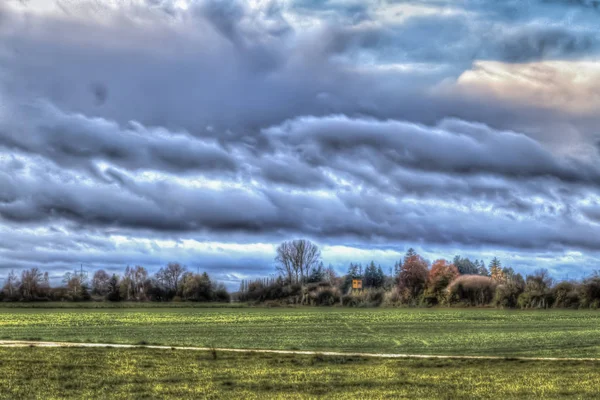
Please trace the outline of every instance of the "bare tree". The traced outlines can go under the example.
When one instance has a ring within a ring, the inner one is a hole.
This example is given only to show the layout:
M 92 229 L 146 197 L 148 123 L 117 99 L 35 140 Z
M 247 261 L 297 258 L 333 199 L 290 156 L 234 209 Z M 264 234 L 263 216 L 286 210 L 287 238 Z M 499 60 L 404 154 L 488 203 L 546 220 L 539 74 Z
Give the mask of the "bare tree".
M 175 262 L 170 262 L 165 268 L 161 268 L 156 274 L 156 279 L 160 282 L 170 291 L 176 294 L 179 292 L 181 279 L 182 275 L 186 272 L 186 267 L 180 264 Z
M 317 266 L 320 260 L 321 254 L 319 249 L 316 245 L 309 241 L 304 239 L 286 241 L 279 245 L 277 249 L 277 255 L 275 259 L 279 264 L 277 269 L 289 282 L 296 283 L 300 283 L 304 281 L 310 273 L 311 269 Z
M 63 283 L 65 284 L 67 291 L 70 296 L 72 300 L 79 300 L 85 297 L 89 297 L 89 293 L 87 291 L 87 278 L 82 274 L 78 272 L 66 272 L 63 278 Z
M 40 290 L 43 280 L 43 275 L 41 271 L 37 268 L 31 268 L 30 270 L 26 270 L 22 272 L 21 277 L 21 292 L 24 299 L 30 300 L 39 295 Z
M 19 285 L 20 285 L 18 278 L 14 270 L 10 270 L 12 271 L 9 273 L 4 286 L 3 289 L 4 294 L 10 299 L 15 299 L 13 298 L 17 297 Z
M 95 294 L 104 296 L 104 295 L 108 294 L 109 290 L 109 284 L 111 277 L 107 272 L 101 269 L 95 272 L 92 279 L 92 292 Z
M 140 265 L 132 268 L 128 266 L 126 269 L 125 274 L 121 283 L 122 292 L 122 297 L 128 300 L 134 300 L 138 301 L 142 300 L 146 300 L 146 295 L 148 283 L 148 274 L 146 269 Z

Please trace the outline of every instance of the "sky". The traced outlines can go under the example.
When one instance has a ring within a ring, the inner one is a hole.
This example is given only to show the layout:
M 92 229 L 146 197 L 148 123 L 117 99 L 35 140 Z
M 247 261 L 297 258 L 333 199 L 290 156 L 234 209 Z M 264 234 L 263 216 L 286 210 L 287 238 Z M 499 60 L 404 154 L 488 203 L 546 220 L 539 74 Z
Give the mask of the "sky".
M 599 268 L 600 252 L 600 2 L 594 0 L 319 0 L 6 0 L 0 3 L 0 279 L 13 269 L 40 267 L 55 279 L 78 266 L 121 273 L 127 265 L 142 265 L 153 271 L 174 260 L 236 288 L 240 280 L 274 274 L 275 247 L 283 240 L 306 238 L 320 245 L 324 262 L 343 272 L 350 262 L 376 262 L 387 270 L 412 246 L 429 261 L 461 255 L 486 260 L 498 255 L 503 264 L 525 274 L 545 267 L 557 278 L 580 278 Z

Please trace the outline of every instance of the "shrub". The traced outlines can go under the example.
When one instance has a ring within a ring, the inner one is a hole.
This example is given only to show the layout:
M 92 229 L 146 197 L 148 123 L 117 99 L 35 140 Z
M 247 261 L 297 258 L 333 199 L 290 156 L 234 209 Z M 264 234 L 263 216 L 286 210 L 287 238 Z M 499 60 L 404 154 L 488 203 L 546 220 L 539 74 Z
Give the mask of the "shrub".
M 590 277 L 584 280 L 580 286 L 579 291 L 579 296 L 581 303 L 582 307 L 597 308 L 600 306 L 600 275 L 596 273 Z
M 340 301 L 340 296 L 338 288 L 326 287 L 320 287 L 311 294 L 311 302 L 316 305 L 323 306 L 331 306 Z
M 263 305 L 269 308 L 276 307 L 281 307 L 282 305 L 279 301 L 275 300 L 268 300 L 264 302 Z
M 247 289 L 238 295 L 241 301 L 262 302 L 269 300 L 284 300 L 288 303 L 295 304 L 299 302 L 299 297 L 302 296 L 302 287 L 298 284 L 288 284 L 280 279 L 271 281 L 261 280 L 256 280 L 248 283 Z
M 369 306 L 379 306 L 383 303 L 385 295 L 385 291 L 381 289 L 370 289 L 366 291 L 367 295 L 366 301 L 367 300 Z
M 216 289 L 213 295 L 214 296 L 214 300 L 218 302 L 230 302 L 231 300 L 231 295 L 223 285 L 219 285 Z
M 528 275 L 526 279 L 525 290 L 519 297 L 518 304 L 521 308 L 547 308 L 553 305 L 552 304 L 554 299 L 551 289 L 553 281 L 547 270 L 541 269 L 542 270 L 535 271 L 533 275 Z
M 343 296 L 342 297 L 342 303 L 344 306 L 355 307 L 375 307 L 380 305 L 384 300 L 385 292 L 381 289 L 368 289 L 361 291 L 355 292 L 351 292 Z
M 487 305 L 491 302 L 495 294 L 496 284 L 490 277 L 475 275 L 463 275 L 452 281 L 448 287 L 448 299 L 450 303 L 461 303 L 473 306 Z
M 342 296 L 342 305 L 345 306 L 354 307 L 358 307 L 360 303 L 360 300 L 356 294 L 352 293 L 348 293 L 348 294 Z
M 553 294 L 554 300 L 553 307 L 558 308 L 578 308 L 580 304 L 579 289 L 578 285 L 571 282 L 562 282 L 553 287 Z
M 496 289 L 494 301 L 494 305 L 497 307 L 508 308 L 513 308 L 518 306 L 518 300 L 519 296 L 523 293 L 524 289 L 524 283 L 521 276 L 519 274 L 520 280 L 516 279 L 512 279 L 503 284 L 498 285 Z
M 394 287 L 389 291 L 385 292 L 384 297 L 383 303 L 387 306 L 396 306 L 400 304 L 401 304 L 401 297 L 400 290 L 398 287 Z

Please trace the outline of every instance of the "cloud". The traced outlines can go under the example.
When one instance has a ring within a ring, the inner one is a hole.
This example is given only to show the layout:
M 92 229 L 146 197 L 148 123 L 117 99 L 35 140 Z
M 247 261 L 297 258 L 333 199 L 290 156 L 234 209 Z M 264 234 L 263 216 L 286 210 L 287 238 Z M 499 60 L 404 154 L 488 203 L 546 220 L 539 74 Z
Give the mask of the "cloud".
M 468 91 L 503 99 L 522 104 L 530 104 L 562 112 L 568 112 L 578 116 L 595 114 L 599 104 L 600 87 L 597 83 L 600 72 L 600 66 L 598 62 L 592 61 L 569 62 L 565 61 L 551 61 L 521 64 L 512 64 L 493 62 L 481 61 L 474 64 L 472 69 L 464 72 L 457 81 L 457 87 Z
M 305 235 L 325 243 L 342 244 L 346 241 L 390 245 L 397 241 L 412 241 L 423 243 L 481 245 L 530 249 L 539 246 L 593 248 L 599 244 L 589 233 L 596 227 L 580 219 L 576 204 L 591 197 L 584 188 L 597 185 L 598 173 L 596 167 L 583 161 L 554 155 L 537 142 L 522 134 L 494 130 L 484 125 L 455 120 L 446 120 L 433 127 L 398 121 L 381 121 L 333 116 L 294 119 L 263 131 L 271 151 L 263 154 L 243 153 L 238 162 L 245 165 L 244 171 L 216 173 L 210 181 L 202 170 L 181 179 L 168 170 L 150 173 L 125 163 L 104 159 L 108 166 L 93 164 L 94 173 L 71 172 L 23 153 L 12 170 L 1 175 L 0 214 L 6 221 L 30 226 L 59 223 L 78 228 L 112 229 L 143 233 L 156 232 L 179 235 L 197 233 L 223 239 L 233 234 L 247 238 L 257 235 L 275 241 L 282 237 Z M 266 163 L 264 159 L 287 160 L 284 166 Z M 361 159 L 359 167 L 346 161 Z M 15 163 L 7 158 L 7 166 Z M 113 126 L 110 120 L 101 123 Z M 520 234 L 509 233 L 517 228 Z M 152 170 L 152 165 L 141 169 Z
M 411 120 L 431 124 L 449 115 L 499 125 L 505 118 L 497 117 L 497 109 L 511 107 L 487 97 L 445 99 L 430 91 L 440 82 L 460 76 L 478 56 L 490 60 L 514 61 L 572 57 L 593 53 L 597 40 L 593 24 L 569 25 L 558 20 L 545 25 L 542 18 L 531 18 L 521 25 L 514 26 L 503 19 L 494 19 L 473 4 L 463 13 L 436 12 L 435 3 L 429 6 L 433 12 L 425 14 L 414 13 L 401 23 L 378 20 L 350 25 L 313 22 L 305 26 L 293 22 L 295 6 L 273 3 L 252 7 L 243 2 L 207 2 L 190 3 L 187 9 L 175 7 L 172 13 L 157 12 L 154 7 L 123 5 L 94 12 L 82 5 L 64 12 L 23 15 L 8 9 L 0 55 L 3 66 L 0 84 L 11 102 L 30 103 L 41 96 L 63 110 L 117 121 L 122 126 L 133 120 L 147 126 L 161 126 L 176 131 L 183 129 L 194 135 L 203 135 L 207 126 L 212 126 L 222 141 L 229 137 L 249 137 L 258 129 L 303 115 L 321 116 L 336 113 Z M 516 118 L 535 119 L 527 108 L 509 109 Z M 334 12 L 355 6 L 335 1 Z
M 96 162 L 101 161 L 132 170 L 155 170 L 172 172 L 217 171 L 224 172 L 237 170 L 237 165 L 234 154 L 230 154 L 212 139 L 197 139 L 186 133 L 175 133 L 163 128 L 148 128 L 134 121 L 123 127 L 115 122 L 100 118 L 89 118 L 80 114 L 68 114 L 47 103 L 39 102 L 32 105 L 24 105 L 13 111 L 10 118 L 0 121 L 0 144 L 6 148 L 44 156 L 63 166 L 93 169 Z
M 223 279 L 264 274 L 271 270 L 272 250 L 250 251 L 252 244 L 272 245 L 286 238 L 307 237 L 332 250 L 337 268 L 349 257 L 392 259 L 413 244 L 432 257 L 443 256 L 444 251 L 487 254 L 493 249 L 530 268 L 540 253 L 545 264 L 556 267 L 584 262 L 587 269 L 597 257 L 598 197 L 597 72 L 598 32 L 593 2 L 496 2 L 402 1 L 365 3 L 353 1 L 282 1 L 274 2 L 149 0 L 111 3 L 89 2 L 0 6 L 0 270 L 42 264 L 58 272 L 80 261 L 116 270 L 125 263 L 142 263 L 154 268 L 173 259 L 208 267 Z M 587 252 L 585 257 L 560 258 L 567 251 Z M 203 247 L 200 243 L 221 243 L 222 252 Z M 246 246 L 242 252 L 231 248 L 234 243 Z
M 455 120 L 444 120 L 434 128 L 400 121 L 382 121 L 348 118 L 344 116 L 299 118 L 266 130 L 268 135 L 281 138 L 305 154 L 307 159 L 325 162 L 344 157 L 358 156 L 369 161 L 382 172 L 391 172 L 399 166 L 427 172 L 443 172 L 449 174 L 493 174 L 523 178 L 554 177 L 560 180 L 585 183 L 597 183 L 600 178 L 600 172 L 593 165 L 585 165 L 574 159 L 557 159 L 537 142 L 523 134 L 495 131 L 484 125 Z

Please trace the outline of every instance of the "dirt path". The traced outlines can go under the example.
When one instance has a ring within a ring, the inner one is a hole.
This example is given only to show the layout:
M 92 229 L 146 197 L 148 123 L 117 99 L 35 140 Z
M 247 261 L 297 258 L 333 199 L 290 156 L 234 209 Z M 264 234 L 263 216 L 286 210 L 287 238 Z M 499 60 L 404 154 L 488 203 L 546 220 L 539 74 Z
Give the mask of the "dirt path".
M 463 355 L 436 355 L 414 354 L 382 353 L 364 353 L 321 351 L 257 349 L 216 348 L 180 346 L 150 345 L 119 344 L 101 343 L 86 343 L 43 341 L 5 340 L 0 340 L 0 347 L 73 347 L 96 348 L 144 348 L 168 350 L 208 351 L 215 350 L 221 352 L 250 353 L 259 353 L 297 355 L 316 355 L 331 356 L 354 357 L 419 359 L 462 359 L 485 360 L 508 360 L 541 361 L 600 361 L 600 358 L 546 357 L 518 357 Z

